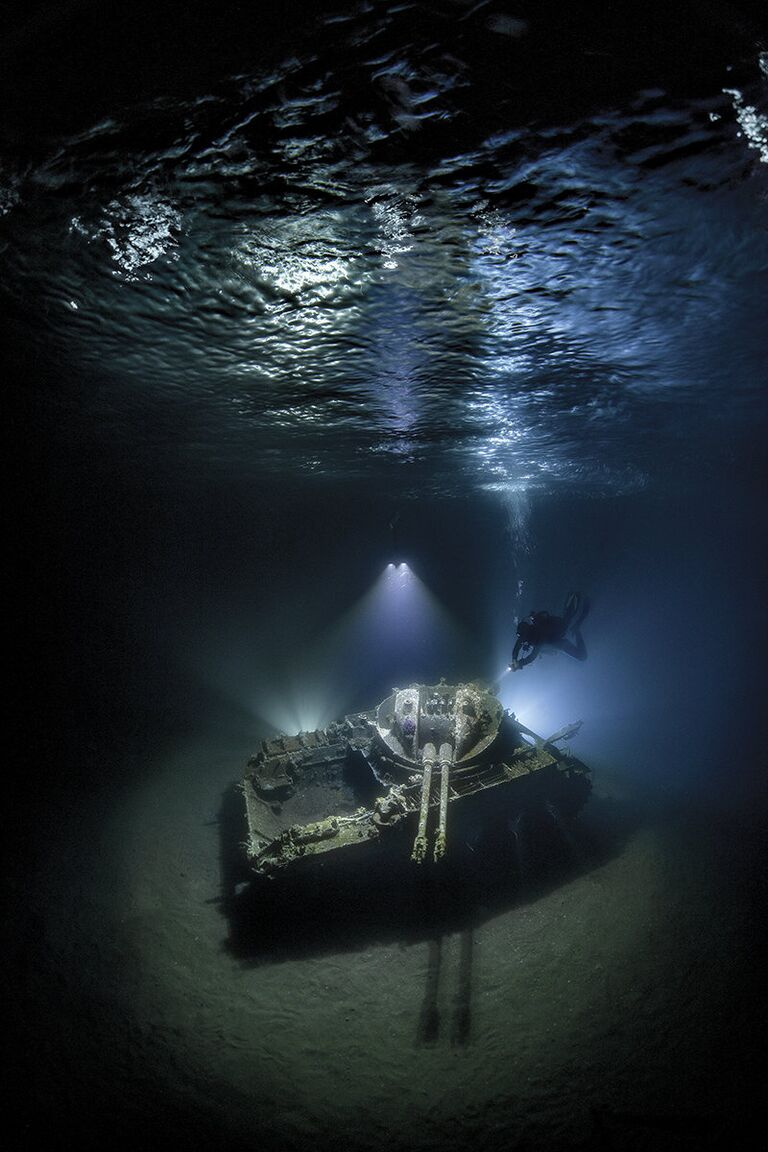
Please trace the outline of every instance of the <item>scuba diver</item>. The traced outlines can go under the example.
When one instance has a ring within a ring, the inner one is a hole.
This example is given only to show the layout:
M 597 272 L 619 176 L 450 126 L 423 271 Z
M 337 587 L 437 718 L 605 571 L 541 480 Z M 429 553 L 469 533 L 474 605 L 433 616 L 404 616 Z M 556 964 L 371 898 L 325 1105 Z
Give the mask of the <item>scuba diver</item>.
M 585 660 L 587 656 L 586 648 L 579 629 L 589 610 L 589 600 L 578 593 L 571 592 L 566 600 L 562 616 L 555 616 L 546 611 L 534 611 L 518 624 L 516 641 L 509 670 L 519 670 L 536 659 L 542 646 L 557 649 L 578 660 Z M 573 640 L 566 638 L 569 631 L 572 635 Z

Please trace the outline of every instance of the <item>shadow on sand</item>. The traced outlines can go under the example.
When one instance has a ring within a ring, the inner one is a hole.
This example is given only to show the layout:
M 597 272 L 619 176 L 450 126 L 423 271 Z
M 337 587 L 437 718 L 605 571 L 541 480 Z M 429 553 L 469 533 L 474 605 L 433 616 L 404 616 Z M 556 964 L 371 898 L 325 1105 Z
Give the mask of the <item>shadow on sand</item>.
M 225 791 L 219 813 L 221 876 L 220 910 L 230 924 L 226 948 L 245 964 L 279 963 L 285 960 L 362 949 L 372 944 L 432 942 L 430 966 L 436 984 L 440 968 L 439 941 L 448 934 L 463 933 L 460 985 L 471 981 L 471 933 L 486 920 L 516 906 L 527 904 L 619 854 L 631 833 L 643 821 L 643 813 L 616 801 L 593 796 L 579 819 L 565 821 L 553 810 L 525 814 L 512 823 L 503 814 L 488 822 L 475 837 L 454 842 L 440 863 L 412 864 L 407 844 L 396 854 L 372 855 L 364 867 L 351 871 L 329 853 L 324 864 L 268 880 L 250 873 L 243 846 L 247 833 L 242 795 L 235 783 Z M 425 1011 L 424 1038 L 429 1039 L 429 1010 Z

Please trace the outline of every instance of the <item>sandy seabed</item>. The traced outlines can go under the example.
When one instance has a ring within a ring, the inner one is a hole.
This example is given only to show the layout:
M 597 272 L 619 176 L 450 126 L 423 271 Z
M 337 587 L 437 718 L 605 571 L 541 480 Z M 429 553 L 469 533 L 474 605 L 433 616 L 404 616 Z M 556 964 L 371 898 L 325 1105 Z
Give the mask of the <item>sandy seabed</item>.
M 267 936 L 251 956 L 232 946 L 233 926 L 221 899 L 229 849 L 222 841 L 222 810 L 251 746 L 202 740 L 172 750 L 148 772 L 128 775 L 122 789 L 99 787 L 58 812 L 34 874 L 15 887 L 13 930 L 19 979 L 13 997 L 21 1032 L 10 1055 L 22 1118 L 20 1148 L 43 1136 L 49 1147 L 100 1147 L 124 1138 L 135 1146 L 240 1147 L 457 1148 L 712 1148 L 747 1124 L 755 1103 L 761 1015 L 753 974 L 756 937 L 750 830 L 734 818 L 713 819 L 689 806 L 631 794 L 597 770 L 594 795 L 578 822 L 586 841 L 603 845 L 597 856 L 574 849 L 574 865 L 551 883 L 522 889 L 505 903 L 480 903 L 462 919 L 399 932 L 391 918 L 336 935 L 331 907 L 326 931 L 303 938 L 302 909 L 286 909 L 282 946 L 273 949 Z M 249 939 L 259 941 L 259 925 L 249 925 Z

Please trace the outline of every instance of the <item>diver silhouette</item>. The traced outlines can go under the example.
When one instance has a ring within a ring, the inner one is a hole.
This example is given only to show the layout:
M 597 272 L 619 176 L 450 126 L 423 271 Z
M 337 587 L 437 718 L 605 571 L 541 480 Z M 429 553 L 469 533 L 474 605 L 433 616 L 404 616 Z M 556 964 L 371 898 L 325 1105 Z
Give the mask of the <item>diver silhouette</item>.
M 580 630 L 580 625 L 587 616 L 590 606 L 588 598 L 572 591 L 566 599 L 562 616 L 555 616 L 546 611 L 533 611 L 519 623 L 510 669 L 518 671 L 535 660 L 543 646 L 559 650 L 578 660 L 585 660 L 587 656 L 586 648 Z M 568 633 L 574 638 L 569 640 Z

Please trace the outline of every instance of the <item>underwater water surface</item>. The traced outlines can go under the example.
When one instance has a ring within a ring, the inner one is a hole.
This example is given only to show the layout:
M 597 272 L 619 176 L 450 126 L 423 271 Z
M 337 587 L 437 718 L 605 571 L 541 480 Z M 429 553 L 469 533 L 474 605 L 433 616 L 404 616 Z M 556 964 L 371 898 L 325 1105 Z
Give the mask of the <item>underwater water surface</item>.
M 0 289 L 10 482 L 15 747 L 6 882 L 11 1014 L 7 1064 L 18 1145 L 260 1147 L 689 1149 L 737 1143 L 758 1118 L 765 1001 L 759 977 L 764 896 L 765 761 L 761 727 L 764 695 L 768 200 L 768 27 L 737 4 L 628 5 L 609 13 L 589 5 L 362 2 L 253 13 L 233 3 L 103 10 L 86 0 L 68 5 L 33 4 L 6 19 L 0 125 Z M 398 884 L 363 874 L 354 888 L 277 893 L 252 889 L 243 863 L 243 806 L 236 784 L 263 737 L 313 729 L 383 699 L 395 685 L 441 678 L 495 682 L 503 704 L 543 736 L 581 718 L 572 750 L 593 768 L 594 791 L 573 829 L 557 831 L 552 851 L 510 826 L 510 870 L 478 868 L 446 892 L 438 875 Z M 520 672 L 507 672 L 519 620 L 534 608 L 559 612 L 572 589 L 590 596 L 584 663 L 549 652 Z

